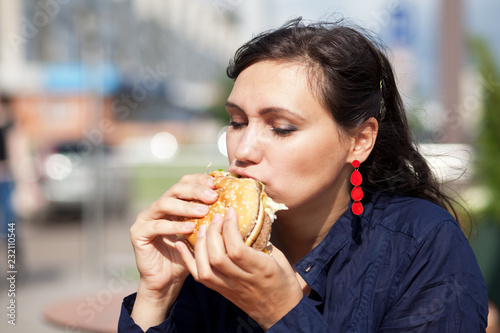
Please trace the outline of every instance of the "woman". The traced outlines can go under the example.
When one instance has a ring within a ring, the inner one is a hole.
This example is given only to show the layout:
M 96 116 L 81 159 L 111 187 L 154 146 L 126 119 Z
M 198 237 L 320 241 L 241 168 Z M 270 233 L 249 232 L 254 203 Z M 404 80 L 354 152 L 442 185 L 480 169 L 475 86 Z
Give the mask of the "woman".
M 119 325 L 120 332 L 208 332 L 482 332 L 486 327 L 487 307 L 486 288 L 472 251 L 457 222 L 447 210 L 452 203 L 439 189 L 427 165 L 412 140 L 390 63 L 382 52 L 364 35 L 340 24 L 321 23 L 306 25 L 298 19 L 276 30 L 258 36 L 239 49 L 227 71 L 235 84 L 225 106 L 231 120 L 226 136 L 230 172 L 262 181 L 270 197 L 290 208 L 280 212 L 273 226 L 273 256 L 246 247 L 237 235 L 236 219 L 231 208 L 225 217 L 217 216 L 209 227 L 200 231 L 193 255 L 184 243 L 177 241 L 175 235 L 192 232 L 193 224 L 175 222 L 180 217 L 202 217 L 217 197 L 208 175 L 187 175 L 138 216 L 130 232 L 141 277 L 137 293 L 125 298 Z M 361 171 L 363 199 L 358 189 L 352 194 L 351 175 Z

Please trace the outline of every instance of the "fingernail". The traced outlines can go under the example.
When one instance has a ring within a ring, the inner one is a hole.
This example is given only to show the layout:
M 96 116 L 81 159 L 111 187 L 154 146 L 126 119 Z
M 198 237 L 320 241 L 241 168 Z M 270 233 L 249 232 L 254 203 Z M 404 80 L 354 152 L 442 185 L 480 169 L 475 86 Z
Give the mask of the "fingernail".
M 215 214 L 214 215 L 212 221 L 212 223 L 217 223 L 222 221 L 223 219 L 221 214 L 217 213 Z
M 198 236 L 197 234 L 198 239 L 200 237 L 204 237 L 206 232 L 206 225 L 201 225 L 198 231 Z
M 211 178 L 207 180 L 207 183 L 209 187 L 213 188 L 214 186 L 214 182 L 213 178 Z
M 209 207 L 206 205 L 197 205 L 195 209 L 196 209 L 196 211 L 202 214 L 207 214 L 209 210 Z
M 216 192 L 212 190 L 206 190 L 204 193 L 205 197 L 208 199 L 214 199 L 218 196 L 217 192 Z
M 183 230 L 190 231 L 195 228 L 196 224 L 197 223 L 191 222 L 184 222 L 183 225 Z
M 227 220 L 231 219 L 235 215 L 235 211 L 234 208 L 230 207 L 229 207 L 226 213 L 225 218 Z

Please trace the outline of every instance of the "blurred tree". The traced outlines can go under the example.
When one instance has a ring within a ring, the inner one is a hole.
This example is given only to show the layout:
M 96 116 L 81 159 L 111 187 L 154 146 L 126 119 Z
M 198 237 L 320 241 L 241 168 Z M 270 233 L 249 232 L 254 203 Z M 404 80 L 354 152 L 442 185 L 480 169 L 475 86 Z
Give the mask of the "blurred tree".
M 500 237 L 500 76 L 491 52 L 484 40 L 472 37 L 469 41 L 470 48 L 477 63 L 478 70 L 481 77 L 482 103 L 482 115 L 478 131 L 478 135 L 476 143 L 476 176 L 488 195 L 484 208 L 480 213 L 477 237 L 471 242 L 487 285 L 489 298 L 496 304 L 500 304 L 500 245 L 498 241 Z
M 494 60 L 487 44 L 481 38 L 472 38 L 470 42 L 471 49 L 476 60 L 479 72 L 481 76 L 483 104 L 482 111 L 483 113 L 478 134 L 476 147 L 477 153 L 477 176 L 488 193 L 488 199 L 484 214 L 498 222 L 500 225 L 500 77 Z
M 209 108 L 205 111 L 219 121 L 224 124 L 228 124 L 229 120 L 229 117 L 225 109 L 225 103 L 232 89 L 234 82 L 225 75 L 218 78 L 218 83 L 220 87 L 220 91 L 215 103 Z

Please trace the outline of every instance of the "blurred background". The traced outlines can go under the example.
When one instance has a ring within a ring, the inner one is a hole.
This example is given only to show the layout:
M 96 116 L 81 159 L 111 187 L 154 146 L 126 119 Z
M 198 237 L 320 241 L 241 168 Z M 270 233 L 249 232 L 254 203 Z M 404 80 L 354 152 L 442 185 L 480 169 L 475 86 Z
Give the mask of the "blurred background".
M 495 0 L 253 0 L 82 0 L 0 0 L 0 143 L 1 245 L 0 254 L 1 274 L 0 305 L 5 313 L 0 321 L 1 332 L 115 332 L 122 297 L 134 291 L 139 281 L 128 233 L 136 215 L 185 174 L 227 167 L 224 145 L 224 131 L 227 121 L 223 105 L 233 84 L 225 76 L 225 69 L 235 50 L 255 34 L 280 25 L 297 15 L 310 20 L 344 18 L 377 34 L 388 47 L 407 108 L 411 125 L 437 175 L 471 211 L 472 222 L 464 225 L 488 285 L 492 305 L 500 303 L 500 88 L 499 2 Z M 6 223 L 15 221 L 16 267 L 8 267 L 8 246 L 13 242 Z M 15 299 L 15 326 L 9 323 L 14 312 L 5 308 Z M 15 268 L 15 285 L 7 279 Z

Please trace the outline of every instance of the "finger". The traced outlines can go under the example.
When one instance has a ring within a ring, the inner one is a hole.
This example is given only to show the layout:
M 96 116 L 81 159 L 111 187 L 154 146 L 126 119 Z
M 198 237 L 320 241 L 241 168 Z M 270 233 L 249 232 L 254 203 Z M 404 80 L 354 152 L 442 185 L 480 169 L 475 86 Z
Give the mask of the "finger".
M 169 188 L 159 199 L 154 202 L 144 211 L 138 215 L 138 218 L 144 220 L 168 218 L 166 219 L 175 219 L 174 217 L 202 218 L 208 213 L 208 206 L 215 202 L 218 198 L 218 194 L 215 190 L 213 179 L 211 176 L 198 174 L 199 175 L 187 175 L 182 177 L 180 181 Z
M 196 249 L 202 245 L 200 245 L 205 237 L 206 229 L 207 225 L 200 225 L 198 232 L 194 252 L 189 249 L 185 243 L 181 242 L 176 242 L 175 245 L 176 248 L 179 252 L 187 268 L 194 279 L 198 281 L 199 279 L 198 267 L 198 263 L 201 259 L 201 254 L 195 254 L 201 251 Z M 196 259 L 199 255 L 200 259 Z
M 197 274 L 192 276 L 198 281 L 210 288 L 226 284 L 227 276 L 211 266 L 208 256 L 207 232 L 208 226 L 203 226 L 199 231 L 197 240 L 195 246 L 195 254 L 196 270 L 192 270 Z M 223 219 L 220 215 L 216 214 L 215 218 L 218 219 L 218 218 Z M 215 223 L 221 223 L 216 220 Z
M 246 254 L 252 249 L 246 246 L 243 240 L 238 226 L 237 215 L 235 211 L 232 207 L 229 207 L 226 213 L 224 220 L 223 229 L 224 241 L 226 250 L 229 258 L 239 266 L 242 267 L 240 261 L 244 259 Z
M 182 238 L 181 234 L 187 234 L 191 233 L 195 230 L 196 224 L 189 222 L 185 223 L 160 220 L 161 221 L 152 221 L 141 223 L 137 223 L 132 226 L 130 230 L 130 238 L 134 249 L 137 249 L 155 242 L 160 237 L 162 238 L 164 243 L 173 246 L 174 242 Z
M 213 177 L 207 174 L 187 174 L 189 175 L 184 175 L 179 181 L 179 183 L 196 183 L 209 186 L 211 188 L 215 188 L 213 180 Z
M 197 272 L 196 263 L 193 252 L 191 250 L 183 241 L 179 241 L 175 242 L 175 247 L 177 251 L 178 251 L 188 270 L 193 276 L 193 277 L 198 275 Z
M 175 222 L 164 220 L 155 220 L 149 221 L 135 223 L 131 228 L 130 231 L 132 239 L 140 240 L 138 239 L 147 240 L 152 239 L 158 236 L 166 236 L 182 234 L 188 234 L 193 232 L 196 226 L 196 224 L 192 222 Z
M 179 200 L 179 199 L 170 197 L 166 197 L 160 199 L 153 204 L 146 218 L 153 219 L 165 218 L 169 219 L 190 218 L 201 218 L 207 215 L 211 206 L 200 202 Z
M 283 252 L 273 245 L 271 250 L 272 252 L 272 257 L 276 260 L 277 264 L 284 270 L 289 272 L 293 272 L 294 270 L 292 266 L 290 264 L 288 260 L 283 253 Z
M 224 271 L 228 269 L 226 267 L 230 262 L 229 258 L 228 260 L 222 233 L 223 223 L 223 217 L 219 214 L 215 214 L 212 221 L 208 227 L 206 234 L 206 240 L 207 256 L 211 266 L 215 267 L 216 269 Z
M 207 254 L 206 249 L 206 235 L 207 225 L 201 225 L 199 228 L 195 245 L 194 250 L 195 253 L 194 257 L 195 261 L 195 266 L 191 272 L 190 268 L 191 273 L 196 281 L 201 279 L 200 275 L 200 271 L 202 272 L 202 276 L 206 275 L 210 270 L 210 266 L 208 262 Z
M 162 197 L 173 197 L 181 200 L 192 201 L 198 201 L 206 203 L 213 203 L 217 198 L 217 193 L 214 188 L 207 183 L 199 184 L 201 183 L 176 183 L 167 191 L 165 193 Z
M 153 203 L 144 211 L 138 215 L 138 219 L 144 220 L 161 219 L 178 219 L 182 217 L 193 218 L 201 218 L 207 215 L 209 209 L 209 205 L 217 200 L 218 194 L 213 190 L 206 188 L 206 192 L 199 195 L 191 196 L 186 196 L 190 200 L 178 199 L 180 198 L 165 195 L 163 196 Z

